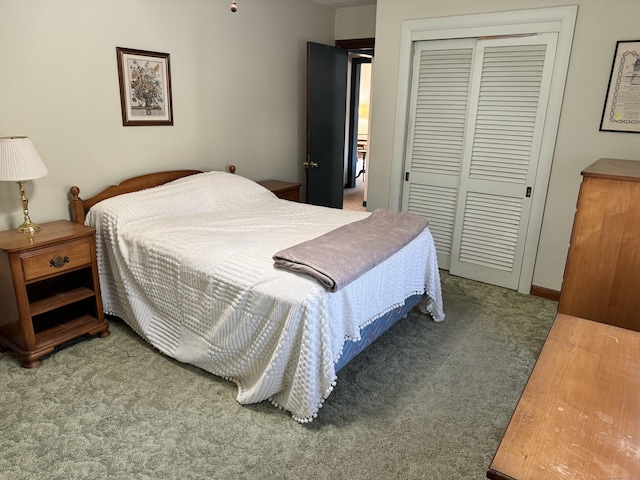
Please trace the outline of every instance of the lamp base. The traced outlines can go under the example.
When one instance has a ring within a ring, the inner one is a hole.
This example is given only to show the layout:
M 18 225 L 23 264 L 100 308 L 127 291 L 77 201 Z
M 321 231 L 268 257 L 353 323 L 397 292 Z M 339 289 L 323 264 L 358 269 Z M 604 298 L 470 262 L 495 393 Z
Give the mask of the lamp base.
M 27 234 L 29 233 L 33 233 L 41 229 L 41 226 L 32 222 L 29 215 L 28 204 L 28 200 L 25 195 L 24 185 L 24 181 L 17 181 L 24 216 L 24 220 L 23 224 L 19 226 L 16 230 L 19 232 Z
M 41 230 L 41 226 L 35 223 L 25 221 L 25 222 L 16 229 L 19 232 L 27 234 L 28 233 L 33 233 L 37 231 Z

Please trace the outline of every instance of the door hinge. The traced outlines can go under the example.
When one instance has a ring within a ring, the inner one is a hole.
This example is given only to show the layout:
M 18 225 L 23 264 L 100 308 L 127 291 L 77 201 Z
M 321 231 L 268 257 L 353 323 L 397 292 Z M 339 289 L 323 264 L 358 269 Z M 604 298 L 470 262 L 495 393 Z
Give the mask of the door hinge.
M 405 172 L 405 181 L 409 181 L 409 172 Z

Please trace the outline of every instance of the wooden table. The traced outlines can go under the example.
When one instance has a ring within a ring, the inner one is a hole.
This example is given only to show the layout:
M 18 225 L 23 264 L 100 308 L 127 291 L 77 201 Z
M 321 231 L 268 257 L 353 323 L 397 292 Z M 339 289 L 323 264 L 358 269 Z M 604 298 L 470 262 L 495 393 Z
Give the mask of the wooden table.
M 553 479 L 640 480 L 640 333 L 614 326 L 562 314 L 558 314 L 487 474 L 488 478 L 496 480 L 548 480 Z

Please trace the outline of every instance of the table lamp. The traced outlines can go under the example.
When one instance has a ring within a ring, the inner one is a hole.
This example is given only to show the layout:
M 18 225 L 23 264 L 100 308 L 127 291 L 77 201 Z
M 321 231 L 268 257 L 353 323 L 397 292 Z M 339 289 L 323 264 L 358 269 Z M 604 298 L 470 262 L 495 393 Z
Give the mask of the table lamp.
M 22 136 L 14 136 L 10 137 L 0 137 L 0 181 L 13 181 L 17 182 L 19 189 L 19 193 L 24 215 L 24 223 L 18 227 L 17 231 L 24 233 L 31 233 L 40 230 L 40 226 L 31 222 L 28 209 L 28 201 L 25 195 L 24 188 L 24 181 L 29 180 L 36 179 L 47 175 L 48 171 L 31 141 L 29 138 Z

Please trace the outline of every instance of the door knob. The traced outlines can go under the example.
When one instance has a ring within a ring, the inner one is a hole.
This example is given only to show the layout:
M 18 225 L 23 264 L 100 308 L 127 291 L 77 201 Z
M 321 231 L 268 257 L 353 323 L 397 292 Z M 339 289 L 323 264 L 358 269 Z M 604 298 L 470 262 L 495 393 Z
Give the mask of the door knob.
M 309 168 L 317 168 L 318 166 L 319 165 L 315 162 L 314 162 L 307 161 L 303 162 L 304 167 Z

